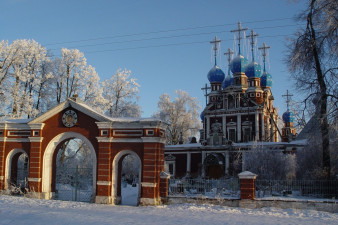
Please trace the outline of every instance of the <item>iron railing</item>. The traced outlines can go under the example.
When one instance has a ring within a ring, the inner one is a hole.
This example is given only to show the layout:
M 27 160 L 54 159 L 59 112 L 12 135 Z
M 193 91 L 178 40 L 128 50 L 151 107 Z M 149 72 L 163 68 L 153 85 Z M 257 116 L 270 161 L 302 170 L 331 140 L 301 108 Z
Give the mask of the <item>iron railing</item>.
M 55 198 L 59 200 L 72 201 L 91 202 L 93 191 L 93 168 L 81 168 L 75 167 L 77 168 L 68 168 L 61 172 L 57 171 L 56 177 L 55 194 L 56 194 Z
M 255 184 L 256 188 L 256 197 L 260 198 L 261 197 L 279 196 L 288 197 L 304 197 L 325 198 L 338 198 L 338 180 L 328 180 L 330 181 L 324 180 L 263 180 L 257 179 Z
M 199 178 L 199 179 L 169 179 L 168 194 L 170 196 L 189 196 L 193 197 L 202 196 L 213 198 L 219 197 L 230 198 L 239 198 L 240 194 L 239 179 L 237 178 L 221 179 L 217 180 L 211 179 L 204 179 Z

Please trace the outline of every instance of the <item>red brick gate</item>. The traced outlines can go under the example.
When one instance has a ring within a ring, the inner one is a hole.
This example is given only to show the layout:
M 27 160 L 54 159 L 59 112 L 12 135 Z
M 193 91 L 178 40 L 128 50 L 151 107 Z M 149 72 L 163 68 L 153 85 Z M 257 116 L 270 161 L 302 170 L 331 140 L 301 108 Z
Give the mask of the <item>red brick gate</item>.
M 140 204 L 147 205 L 155 205 L 160 203 L 160 172 L 164 170 L 164 155 L 165 133 L 166 124 L 156 119 L 128 119 L 110 118 L 96 112 L 82 102 L 75 98 L 71 98 L 33 120 L 16 120 L 0 123 L 0 191 L 8 187 L 11 177 L 12 160 L 15 154 L 27 153 L 29 160 L 29 189 L 39 198 L 52 199 L 55 195 L 55 188 L 53 184 L 55 180 L 55 160 L 57 146 L 67 140 L 74 138 L 81 139 L 90 149 L 94 158 L 93 175 L 93 194 L 96 203 L 119 204 L 121 200 L 121 162 L 126 155 L 133 155 L 139 160 L 141 167 L 139 171 Z

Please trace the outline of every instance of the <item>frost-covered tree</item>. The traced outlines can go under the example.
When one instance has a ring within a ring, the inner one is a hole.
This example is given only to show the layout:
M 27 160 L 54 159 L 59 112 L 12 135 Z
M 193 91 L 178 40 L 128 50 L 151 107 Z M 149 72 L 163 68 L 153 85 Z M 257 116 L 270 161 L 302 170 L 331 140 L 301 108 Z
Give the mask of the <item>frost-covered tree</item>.
M 63 101 L 72 96 L 76 94 L 83 88 L 87 73 L 85 73 L 87 63 L 83 53 L 76 49 L 69 49 L 61 48 L 61 58 L 56 59 L 57 69 L 55 76 L 56 94 L 56 100 L 58 104 Z
M 280 151 L 274 151 L 269 149 L 265 149 L 264 146 L 256 146 L 253 150 L 245 153 L 245 157 L 244 161 L 246 170 L 257 174 L 259 179 L 275 179 L 277 180 L 292 179 L 296 178 L 296 173 L 297 163 L 295 154 L 285 154 Z
M 39 111 L 34 106 L 36 97 L 36 93 L 39 88 L 42 79 L 41 72 L 41 68 L 42 62 L 46 60 L 46 49 L 33 40 L 16 40 L 10 46 L 6 42 L 2 41 L 0 45 L 1 56 L 0 63 L 1 76 L 0 81 L 0 91 L 4 100 L 2 108 L 4 114 L 14 118 L 20 118 L 27 116 L 28 118 L 36 115 Z
M 196 98 L 192 97 L 186 92 L 181 90 L 175 91 L 176 96 L 173 102 L 168 94 L 162 94 L 158 103 L 158 112 L 154 116 L 168 123 L 169 125 L 166 131 L 167 144 L 173 145 L 178 144 L 180 138 L 181 132 L 183 137 L 183 141 L 187 142 L 189 137 L 196 135 L 199 130 L 201 126 L 199 115 L 200 106 Z
M 130 77 L 131 71 L 124 69 L 125 70 L 118 69 L 109 80 L 105 80 L 102 84 L 103 88 L 103 96 L 107 103 L 105 108 L 106 114 L 112 117 L 140 117 L 141 113 L 140 107 L 137 103 L 138 99 L 137 93 L 138 95 L 140 85 L 136 81 L 136 79 Z
M 308 7 L 299 17 L 299 21 L 306 21 L 306 27 L 298 31 L 290 41 L 289 48 L 289 53 L 287 57 L 287 62 L 293 77 L 296 81 L 296 86 L 298 90 L 303 91 L 307 96 L 304 103 L 308 100 L 315 96 L 319 96 L 320 100 L 318 106 L 320 109 L 320 115 L 319 115 L 321 135 L 321 146 L 323 155 L 322 160 L 322 165 L 327 174 L 325 178 L 330 178 L 330 168 L 331 168 L 329 147 L 330 143 L 329 130 L 329 121 L 336 120 L 337 114 L 337 96 L 338 92 L 337 85 L 338 57 L 338 37 L 337 33 L 338 21 L 338 4 L 336 0 L 308 0 Z

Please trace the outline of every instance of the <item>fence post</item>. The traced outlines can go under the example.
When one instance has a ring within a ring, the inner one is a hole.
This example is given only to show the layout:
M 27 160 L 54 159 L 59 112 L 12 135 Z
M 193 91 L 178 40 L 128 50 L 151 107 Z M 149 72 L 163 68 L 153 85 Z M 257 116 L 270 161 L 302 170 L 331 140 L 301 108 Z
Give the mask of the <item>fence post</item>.
M 238 174 L 238 176 L 240 180 L 240 185 L 241 199 L 251 199 L 251 200 L 255 199 L 255 182 L 257 175 L 253 173 L 248 171 L 241 172 L 243 173 Z
M 160 195 L 162 203 L 166 203 L 167 202 L 168 190 L 168 183 L 170 176 L 171 175 L 163 171 L 161 171 L 160 176 Z

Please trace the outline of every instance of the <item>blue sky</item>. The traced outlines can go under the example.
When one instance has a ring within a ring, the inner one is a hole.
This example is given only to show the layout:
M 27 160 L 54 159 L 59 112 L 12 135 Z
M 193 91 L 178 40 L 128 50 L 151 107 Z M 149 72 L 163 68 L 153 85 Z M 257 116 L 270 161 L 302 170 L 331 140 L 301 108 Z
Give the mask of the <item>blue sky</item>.
M 95 0 L 1 0 L 0 29 L 0 40 L 33 39 L 52 51 L 55 55 L 59 55 L 60 48 L 77 48 L 84 53 L 88 63 L 95 67 L 102 80 L 109 78 L 118 68 L 125 68 L 130 70 L 141 86 L 139 104 L 141 105 L 144 117 L 151 116 L 157 109 L 157 103 L 160 95 L 166 93 L 173 95 L 175 90 L 181 89 L 186 91 L 192 96 L 198 98 L 201 106 L 205 107 L 205 100 L 201 87 L 208 83 L 207 74 L 213 65 L 210 42 L 216 35 L 222 40 L 221 47 L 221 56 L 217 64 L 227 73 L 227 64 L 223 53 L 229 48 L 233 48 L 233 34 L 228 31 L 238 28 L 237 24 L 240 20 L 243 26 L 253 30 L 259 34 L 258 41 L 259 47 L 264 42 L 271 46 L 268 71 L 272 74 L 274 83 L 272 89 L 275 99 L 275 107 L 280 108 L 280 116 L 286 109 L 285 99 L 281 97 L 288 89 L 296 96 L 290 76 L 284 62 L 286 51 L 286 38 L 294 33 L 302 25 L 295 22 L 292 18 L 298 13 L 305 8 L 305 0 L 291 3 L 287 0 L 175 0 L 168 1 L 156 0 L 125 0 L 121 1 Z M 256 59 L 261 59 L 257 54 Z

